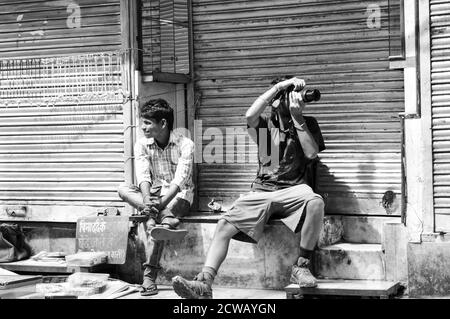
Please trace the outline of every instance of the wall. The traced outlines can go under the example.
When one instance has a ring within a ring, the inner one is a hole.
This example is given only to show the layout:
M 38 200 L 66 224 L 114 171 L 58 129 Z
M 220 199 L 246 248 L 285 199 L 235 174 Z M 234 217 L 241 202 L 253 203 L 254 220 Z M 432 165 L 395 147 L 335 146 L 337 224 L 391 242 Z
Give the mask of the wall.
M 430 7 L 434 5 L 437 10 L 442 3 L 431 0 L 418 1 L 410 0 L 405 0 L 405 4 L 407 52 L 406 66 L 412 70 L 416 62 L 416 70 L 409 72 L 410 76 L 405 79 L 406 108 L 413 109 L 420 105 L 420 118 L 407 120 L 405 131 L 406 136 L 408 199 L 406 224 L 408 233 L 407 254 L 408 280 L 408 292 L 411 297 L 428 296 L 450 296 L 450 288 L 449 281 L 450 275 L 449 258 L 450 238 L 444 233 L 436 233 L 434 214 L 435 210 L 434 191 L 434 182 L 432 132 L 432 87 L 431 66 L 432 62 L 431 51 L 432 46 L 430 33 L 431 23 Z M 417 3 L 417 21 L 414 21 L 415 12 L 413 11 Z M 419 76 L 419 86 L 415 86 L 414 81 Z
M 283 289 L 289 281 L 291 266 L 295 262 L 299 252 L 299 234 L 294 234 L 283 225 L 270 225 L 265 228 L 264 236 L 258 244 L 245 243 L 231 240 L 228 255 L 220 270 L 220 274 L 214 285 L 244 288 L 258 288 Z M 179 227 L 190 231 L 181 242 L 168 242 L 165 246 L 161 260 L 162 269 L 157 281 L 162 284 L 171 285 L 171 278 L 176 275 L 181 275 L 191 280 L 201 270 L 216 227 L 216 223 L 183 223 Z M 140 283 L 143 275 L 141 265 L 145 260 L 145 252 L 147 245 L 147 240 L 142 223 L 137 230 L 137 238 L 129 247 L 129 258 L 127 264 L 122 267 L 130 280 Z
M 408 288 L 411 297 L 436 295 L 437 296 L 448 296 L 450 293 L 450 242 L 438 243 L 435 242 L 431 243 L 424 242 L 422 243 L 412 243 L 408 244 L 408 271 L 409 275 Z

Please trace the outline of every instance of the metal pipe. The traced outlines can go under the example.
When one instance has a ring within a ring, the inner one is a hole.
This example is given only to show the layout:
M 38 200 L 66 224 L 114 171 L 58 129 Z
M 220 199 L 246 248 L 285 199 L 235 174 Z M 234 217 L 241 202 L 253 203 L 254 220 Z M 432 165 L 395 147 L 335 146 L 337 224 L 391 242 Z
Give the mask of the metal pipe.
M 406 216 L 407 196 L 407 192 L 406 194 L 407 186 L 406 166 L 405 137 L 405 113 L 399 113 L 401 129 L 401 194 L 400 205 L 401 219 L 401 223 L 406 226 Z

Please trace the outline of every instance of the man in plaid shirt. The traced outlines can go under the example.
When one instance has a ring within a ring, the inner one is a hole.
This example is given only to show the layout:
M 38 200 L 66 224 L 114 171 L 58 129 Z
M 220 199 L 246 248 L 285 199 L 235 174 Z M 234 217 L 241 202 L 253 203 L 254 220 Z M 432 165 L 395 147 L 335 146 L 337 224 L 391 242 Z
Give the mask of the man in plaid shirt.
M 178 233 L 184 236 L 187 231 L 175 230 L 180 222 L 177 218 L 188 213 L 193 200 L 193 183 L 192 179 L 194 148 L 194 142 L 186 137 L 173 131 L 173 125 L 174 119 L 173 110 L 165 100 L 161 99 L 147 101 L 140 109 L 141 128 L 144 136 L 135 143 L 135 162 L 137 185 L 119 187 L 119 196 L 125 201 L 137 209 L 140 213 L 149 217 L 146 224 L 150 250 L 147 254 L 147 260 L 145 264 L 144 277 L 141 294 L 145 296 L 157 294 L 158 290 L 155 283 L 158 272 L 161 268 L 159 264 L 164 246 L 164 240 L 156 240 L 150 236 L 150 231 L 154 237 L 157 232 L 159 239 L 170 239 L 169 233 Z

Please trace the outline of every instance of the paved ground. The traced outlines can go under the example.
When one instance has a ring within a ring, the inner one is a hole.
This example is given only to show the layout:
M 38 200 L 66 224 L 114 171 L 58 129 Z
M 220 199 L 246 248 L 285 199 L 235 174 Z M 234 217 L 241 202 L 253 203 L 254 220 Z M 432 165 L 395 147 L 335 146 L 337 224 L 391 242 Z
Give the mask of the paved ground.
M 214 287 L 213 290 L 213 297 L 216 299 L 286 299 L 286 293 L 282 290 L 251 289 L 226 288 L 222 287 Z M 181 298 L 172 290 L 174 289 L 170 286 L 166 286 L 158 285 L 159 293 L 153 296 L 146 296 L 144 297 L 139 294 L 139 292 L 134 293 L 121 297 L 121 299 L 177 299 Z

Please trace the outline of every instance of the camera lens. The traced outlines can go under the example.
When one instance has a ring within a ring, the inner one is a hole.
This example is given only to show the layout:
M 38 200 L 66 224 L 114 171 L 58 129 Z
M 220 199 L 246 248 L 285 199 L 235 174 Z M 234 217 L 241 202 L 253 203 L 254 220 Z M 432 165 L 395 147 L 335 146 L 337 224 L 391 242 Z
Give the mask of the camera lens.
M 314 101 L 319 101 L 321 96 L 320 91 L 316 89 L 312 89 L 314 90 L 304 90 L 301 92 L 303 101 L 307 103 Z

